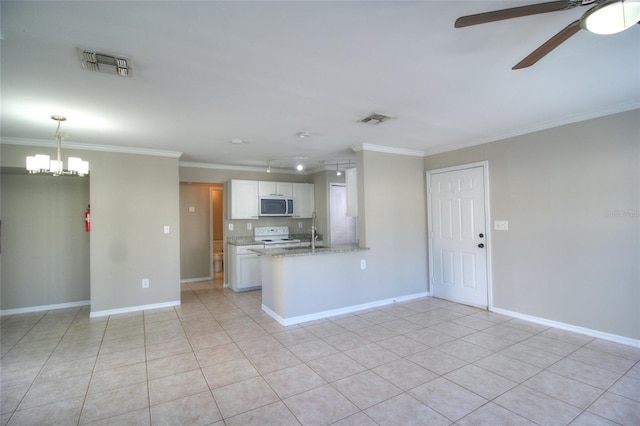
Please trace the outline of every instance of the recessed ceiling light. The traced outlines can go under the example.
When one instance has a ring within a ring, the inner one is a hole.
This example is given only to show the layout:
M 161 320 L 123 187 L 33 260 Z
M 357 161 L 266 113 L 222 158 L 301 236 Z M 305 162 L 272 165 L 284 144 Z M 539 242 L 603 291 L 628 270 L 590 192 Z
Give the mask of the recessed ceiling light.
M 242 144 L 246 144 L 247 142 L 241 139 L 233 139 L 229 142 L 232 144 L 240 145 Z
M 309 131 L 301 131 L 303 132 L 299 132 L 298 135 L 301 138 L 306 138 L 311 136 L 311 132 Z

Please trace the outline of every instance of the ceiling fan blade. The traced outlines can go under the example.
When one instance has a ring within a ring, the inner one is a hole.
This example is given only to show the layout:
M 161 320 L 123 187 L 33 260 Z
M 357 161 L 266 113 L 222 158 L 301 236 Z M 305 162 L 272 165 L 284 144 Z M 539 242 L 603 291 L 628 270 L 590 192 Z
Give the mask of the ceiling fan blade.
M 526 16 L 569 9 L 577 4 L 570 0 L 555 1 L 517 7 L 476 14 L 461 17 L 456 20 L 454 26 L 457 28 L 497 21 Z
M 528 67 L 534 64 L 553 50 L 580 30 L 580 20 L 576 20 L 563 29 L 535 50 L 512 68 L 514 70 Z

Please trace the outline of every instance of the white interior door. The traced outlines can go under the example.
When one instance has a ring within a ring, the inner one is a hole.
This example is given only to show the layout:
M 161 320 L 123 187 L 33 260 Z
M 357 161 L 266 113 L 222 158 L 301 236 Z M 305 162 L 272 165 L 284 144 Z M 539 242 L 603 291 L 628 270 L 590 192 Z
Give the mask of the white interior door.
M 354 244 L 357 242 L 356 229 L 356 217 L 347 216 L 347 194 L 346 185 L 342 184 L 331 183 L 330 188 L 330 197 L 329 201 L 330 209 L 330 229 L 331 245 L 348 244 Z
M 487 245 L 486 228 L 484 166 L 456 170 L 440 172 L 429 172 L 428 177 L 430 264 L 431 290 L 434 296 L 466 304 L 487 307 L 488 303 L 487 270 Z

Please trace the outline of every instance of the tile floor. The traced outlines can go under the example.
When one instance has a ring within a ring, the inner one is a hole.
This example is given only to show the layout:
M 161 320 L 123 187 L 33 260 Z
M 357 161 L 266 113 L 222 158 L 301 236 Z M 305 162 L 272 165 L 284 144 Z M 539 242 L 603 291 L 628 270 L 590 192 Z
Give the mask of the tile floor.
M 640 425 L 640 349 L 547 327 L 432 298 L 421 299 L 285 328 L 260 311 L 260 291 L 236 294 L 211 281 L 183 285 L 181 307 L 90 319 L 87 307 L 2 317 L 1 373 L 2 425 L 210 425 L 449 425 L 593 425 Z

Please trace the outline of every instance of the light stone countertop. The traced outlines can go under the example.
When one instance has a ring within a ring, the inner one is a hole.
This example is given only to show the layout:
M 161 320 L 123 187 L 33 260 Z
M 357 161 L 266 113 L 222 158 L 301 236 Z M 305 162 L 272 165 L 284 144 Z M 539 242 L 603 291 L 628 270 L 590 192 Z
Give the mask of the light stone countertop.
M 252 249 L 255 252 L 264 255 L 276 258 L 302 256 L 317 255 L 338 253 L 342 253 L 362 251 L 366 251 L 370 248 L 361 247 L 354 245 L 335 245 L 330 247 L 326 246 L 317 246 L 314 252 L 311 247 L 300 247 L 278 248 Z

